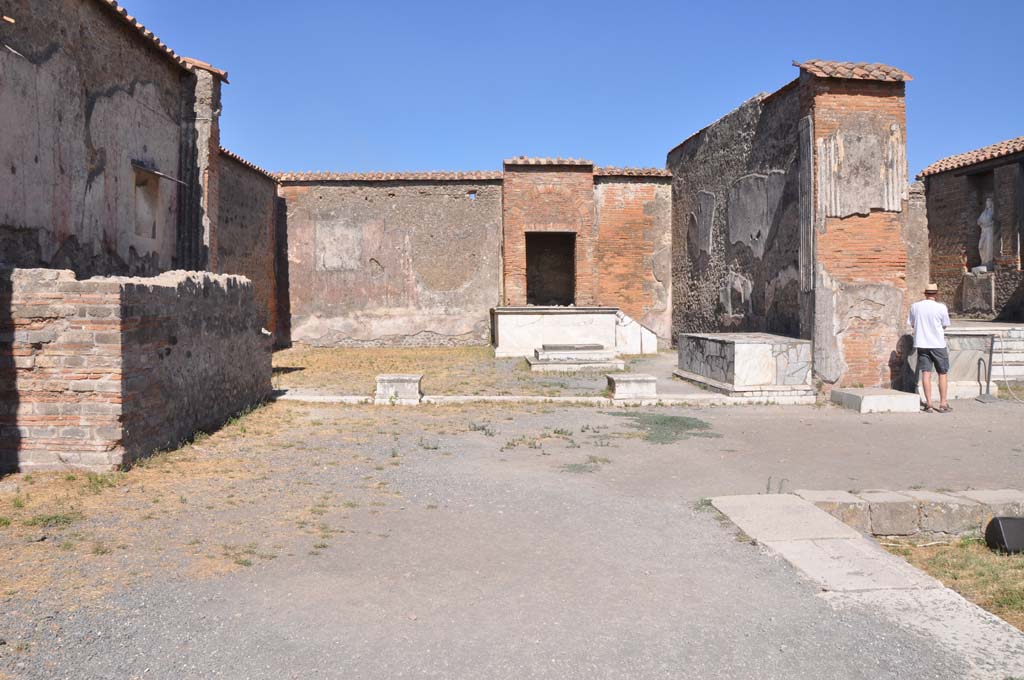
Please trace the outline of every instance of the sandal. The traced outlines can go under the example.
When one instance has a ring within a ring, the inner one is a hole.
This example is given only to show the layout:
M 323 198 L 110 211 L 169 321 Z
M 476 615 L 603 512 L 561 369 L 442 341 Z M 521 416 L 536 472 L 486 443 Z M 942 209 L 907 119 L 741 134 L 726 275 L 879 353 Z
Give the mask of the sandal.
M 948 405 L 944 406 L 940 406 L 937 410 L 938 412 L 943 413 L 948 413 L 953 411 L 952 407 Z
M 931 407 L 926 405 L 922 405 L 921 410 L 922 412 L 927 413 L 934 413 L 935 409 Z

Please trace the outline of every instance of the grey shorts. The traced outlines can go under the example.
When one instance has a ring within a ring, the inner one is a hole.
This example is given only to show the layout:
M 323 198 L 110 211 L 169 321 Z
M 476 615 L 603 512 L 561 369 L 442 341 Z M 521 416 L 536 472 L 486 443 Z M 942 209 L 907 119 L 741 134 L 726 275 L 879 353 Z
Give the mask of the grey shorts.
M 934 371 L 941 375 L 947 374 L 949 369 L 949 356 L 947 348 L 917 348 L 918 366 L 920 372 L 930 372 Z

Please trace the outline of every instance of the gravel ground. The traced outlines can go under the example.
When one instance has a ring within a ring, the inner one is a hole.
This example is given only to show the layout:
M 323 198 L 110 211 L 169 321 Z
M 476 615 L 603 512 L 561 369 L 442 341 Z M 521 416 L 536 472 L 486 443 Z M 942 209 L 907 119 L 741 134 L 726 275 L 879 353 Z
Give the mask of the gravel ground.
M 699 508 L 701 496 L 764 491 L 767 484 L 789 488 L 1004 487 L 1021 470 L 1020 405 L 966 403 L 951 415 L 861 416 L 831 408 L 613 409 L 530 407 L 377 409 L 279 403 L 259 410 L 198 443 L 106 481 L 15 475 L 0 481 L 0 578 L 0 673 L 13 678 L 273 678 L 296 677 L 621 678 L 960 678 L 964 663 L 934 642 L 897 628 L 871 611 L 834 611 L 796 572 Z M 35 521 L 60 516 L 65 524 Z

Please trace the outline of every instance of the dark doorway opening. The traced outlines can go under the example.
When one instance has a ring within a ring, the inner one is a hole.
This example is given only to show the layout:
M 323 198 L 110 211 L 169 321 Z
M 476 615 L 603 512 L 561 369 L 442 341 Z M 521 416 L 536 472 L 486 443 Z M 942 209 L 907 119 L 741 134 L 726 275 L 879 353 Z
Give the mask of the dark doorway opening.
M 557 306 L 567 306 L 575 303 L 575 233 L 563 233 L 535 232 L 526 234 L 527 292 L 527 303 L 534 305 Z

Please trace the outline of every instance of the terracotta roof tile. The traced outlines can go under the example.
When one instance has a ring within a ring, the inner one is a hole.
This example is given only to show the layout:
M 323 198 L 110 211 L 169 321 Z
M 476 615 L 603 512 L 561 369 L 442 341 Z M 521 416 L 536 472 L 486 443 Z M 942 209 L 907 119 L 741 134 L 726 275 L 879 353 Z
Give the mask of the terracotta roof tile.
M 259 173 L 276 182 L 277 178 L 274 174 L 255 164 L 247 160 L 225 148 L 221 147 L 220 150 L 221 155 L 225 156 L 232 159 L 250 169 Z
M 593 166 L 592 161 L 582 159 L 533 157 L 520 156 L 507 159 L 503 161 L 504 165 L 555 165 L 564 166 L 568 165 L 573 166 Z
M 195 68 L 203 68 L 219 75 L 227 83 L 227 73 L 208 64 L 200 61 L 181 57 L 142 24 L 115 0 L 95 0 L 100 6 L 106 9 L 132 30 L 136 32 L 155 49 L 160 52 L 183 69 L 191 71 Z
M 817 77 L 900 82 L 911 81 L 912 77 L 904 71 L 889 65 L 875 63 L 826 61 L 814 59 L 803 62 L 793 61 L 793 65 Z
M 289 172 L 277 173 L 273 175 L 279 182 L 318 182 L 341 181 L 366 182 L 381 181 L 474 181 L 497 180 L 502 179 L 502 173 L 498 171 L 473 171 L 469 172 L 445 171 L 427 171 L 423 172 L 379 172 L 357 173 L 313 172 Z
M 197 59 L 186 57 L 180 58 L 187 64 L 192 67 L 208 71 L 219 77 L 224 83 L 228 83 L 228 72 L 217 68 L 206 62 Z
M 918 178 L 936 174 L 1013 154 L 1024 152 L 1024 136 L 1004 141 L 967 152 L 947 157 L 933 163 L 919 173 Z
M 657 177 L 672 177 L 671 171 L 666 169 L 655 168 L 622 167 L 606 166 L 594 168 L 594 176 L 634 176 Z

